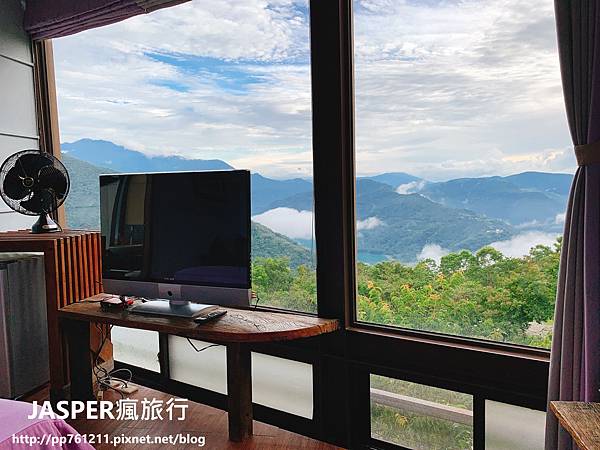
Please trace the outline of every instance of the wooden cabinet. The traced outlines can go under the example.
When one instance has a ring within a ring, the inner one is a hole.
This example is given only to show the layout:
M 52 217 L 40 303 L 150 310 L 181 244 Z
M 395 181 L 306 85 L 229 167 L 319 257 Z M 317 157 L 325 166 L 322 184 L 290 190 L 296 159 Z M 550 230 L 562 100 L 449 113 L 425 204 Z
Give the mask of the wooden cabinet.
M 102 253 L 100 233 L 94 231 L 66 230 L 57 233 L 41 234 L 33 234 L 26 230 L 0 233 L 0 252 L 42 252 L 44 257 L 48 325 L 50 385 L 51 400 L 56 401 L 68 397 L 66 390 L 69 386 L 68 373 L 64 356 L 65 347 L 58 323 L 57 310 L 62 307 L 102 292 L 102 276 L 101 257 Z

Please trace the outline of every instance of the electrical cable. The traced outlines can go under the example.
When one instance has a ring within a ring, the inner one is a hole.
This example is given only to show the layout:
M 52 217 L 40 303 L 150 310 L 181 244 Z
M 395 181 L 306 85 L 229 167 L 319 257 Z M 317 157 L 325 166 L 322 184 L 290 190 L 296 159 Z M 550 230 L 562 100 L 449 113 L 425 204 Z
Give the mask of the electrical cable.
M 255 298 L 255 302 L 253 306 L 255 310 L 256 309 L 260 300 L 260 298 L 257 292 L 254 291 L 253 290 L 251 295 L 254 300 Z
M 117 381 L 121 383 L 123 388 L 127 388 L 133 376 L 132 372 L 128 369 L 123 368 L 110 371 L 108 371 L 99 364 L 100 354 L 108 338 L 108 336 L 113 327 L 111 324 L 106 332 L 100 324 L 96 323 L 95 326 L 101 336 L 101 341 L 97 352 L 91 350 L 93 357 L 93 373 L 101 390 L 111 389 L 119 393 L 121 398 L 125 398 L 125 394 L 111 384 L 112 381 Z M 127 380 L 113 375 L 122 371 L 128 375 Z
M 190 338 L 186 338 L 188 342 L 197 353 L 204 351 L 212 347 L 222 346 L 220 345 L 222 344 L 211 344 L 206 346 L 199 349 L 194 345 Z

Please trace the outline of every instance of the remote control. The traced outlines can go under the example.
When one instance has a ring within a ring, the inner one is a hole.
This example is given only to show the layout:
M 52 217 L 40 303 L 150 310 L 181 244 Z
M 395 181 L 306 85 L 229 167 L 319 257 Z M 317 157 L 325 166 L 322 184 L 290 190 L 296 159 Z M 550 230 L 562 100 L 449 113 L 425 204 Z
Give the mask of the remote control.
M 216 311 L 210 312 L 210 313 L 204 316 L 200 316 L 194 319 L 194 323 L 202 324 L 210 321 L 222 316 L 226 314 L 228 312 L 225 310 L 218 310 Z

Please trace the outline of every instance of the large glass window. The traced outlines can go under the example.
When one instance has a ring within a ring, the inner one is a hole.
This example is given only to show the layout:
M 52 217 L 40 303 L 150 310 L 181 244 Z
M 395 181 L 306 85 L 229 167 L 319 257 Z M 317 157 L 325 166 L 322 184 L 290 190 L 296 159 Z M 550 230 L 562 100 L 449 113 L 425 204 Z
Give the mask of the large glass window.
M 552 0 L 528 2 L 487 0 L 411 0 L 399 2 L 354 0 L 357 203 L 358 283 L 357 317 L 359 321 L 548 348 L 550 343 L 562 228 L 568 193 L 575 165 L 565 116 L 559 73 Z
M 54 45 L 63 159 L 72 177 L 72 190 L 66 204 L 67 223 L 72 228 L 98 229 L 99 225 L 98 177 L 99 173 L 208 170 L 236 168 L 252 170 L 252 266 L 253 286 L 261 304 L 312 312 L 316 312 L 316 295 L 312 193 L 311 102 L 308 1 L 223 2 L 191 2 L 127 20 L 123 22 L 54 40 Z

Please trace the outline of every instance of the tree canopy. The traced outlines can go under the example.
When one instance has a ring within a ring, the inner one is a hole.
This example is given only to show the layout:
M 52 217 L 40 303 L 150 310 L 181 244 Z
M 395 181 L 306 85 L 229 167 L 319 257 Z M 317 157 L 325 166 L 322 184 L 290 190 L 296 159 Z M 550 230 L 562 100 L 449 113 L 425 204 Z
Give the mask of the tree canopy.
M 401 327 L 547 348 L 550 344 L 561 243 L 560 239 L 552 246 L 537 245 L 530 250 L 528 255 L 518 258 L 507 257 L 493 247 L 484 247 L 475 253 L 465 250 L 446 255 L 438 262 L 428 258 L 412 266 L 395 261 L 387 261 L 372 265 L 359 263 L 357 269 L 357 286 L 358 320 Z M 292 268 L 287 258 L 257 258 L 253 264 L 253 285 L 263 304 L 304 311 L 315 312 L 317 303 L 315 271 L 303 265 Z

